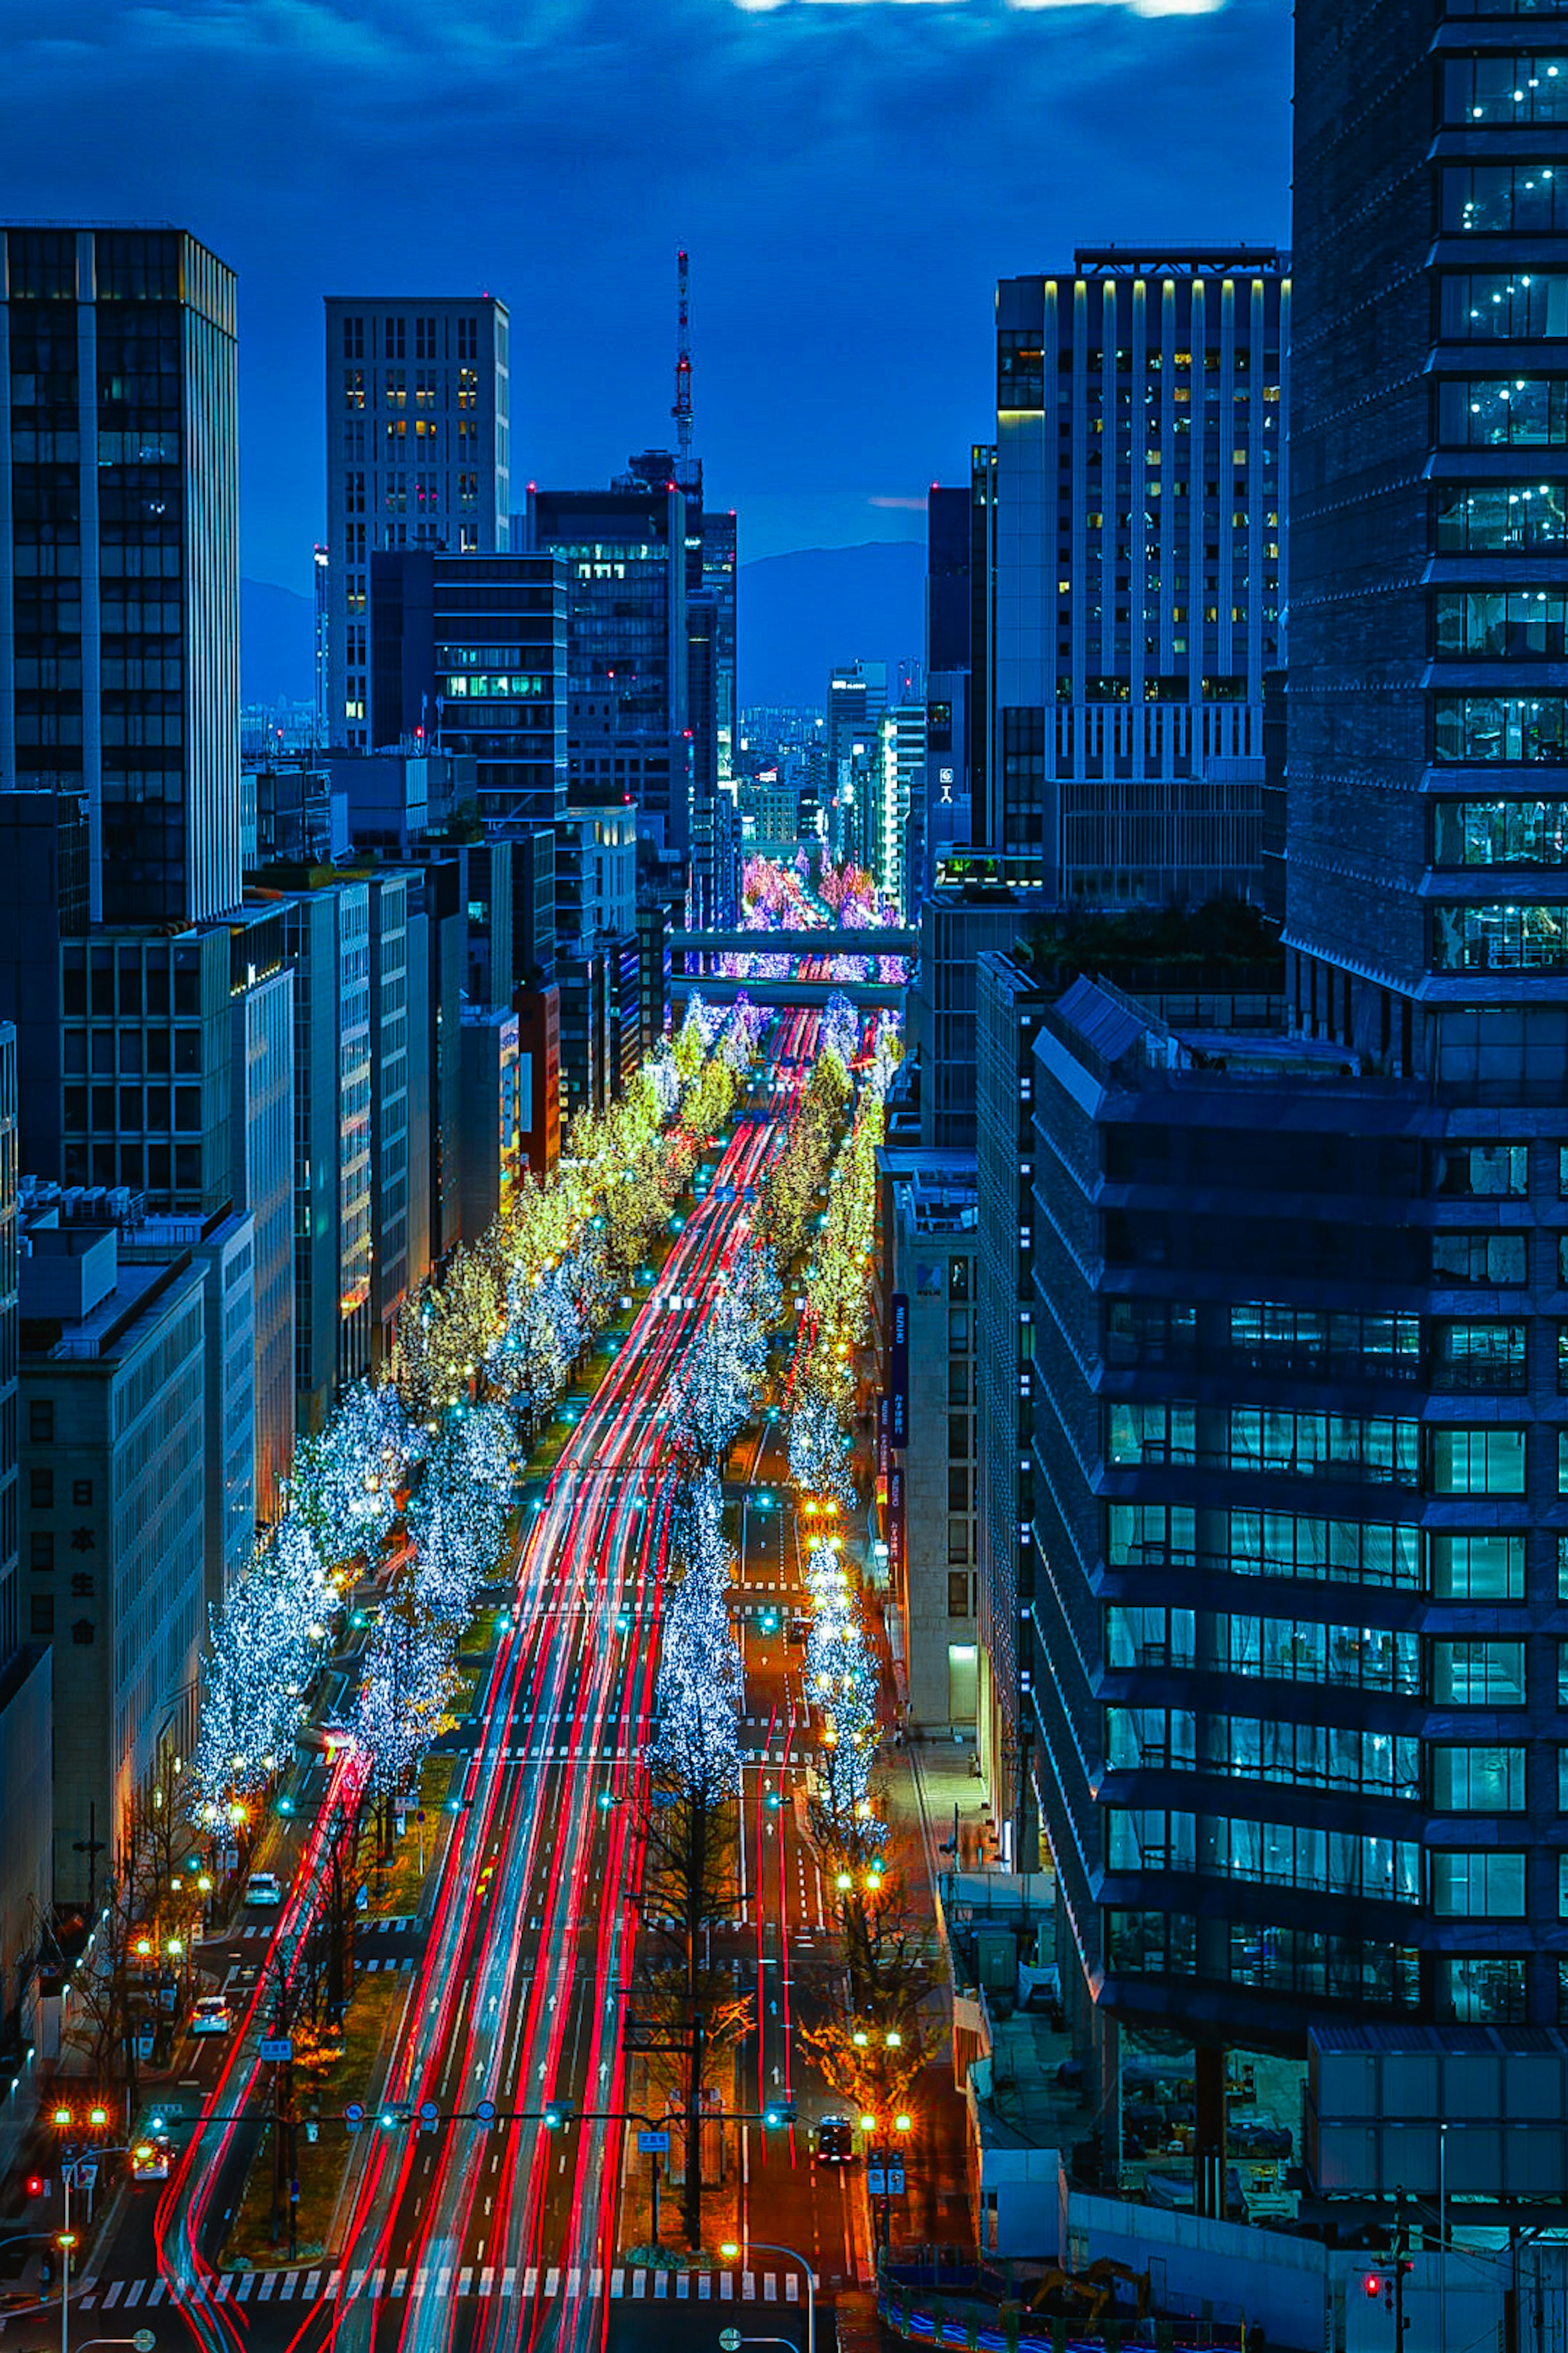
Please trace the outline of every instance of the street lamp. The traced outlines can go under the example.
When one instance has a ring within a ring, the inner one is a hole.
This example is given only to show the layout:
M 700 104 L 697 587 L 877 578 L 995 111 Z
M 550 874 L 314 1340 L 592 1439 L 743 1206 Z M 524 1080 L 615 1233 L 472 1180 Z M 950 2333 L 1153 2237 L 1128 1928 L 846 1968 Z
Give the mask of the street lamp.
M 807 2337 L 806 2353 L 815 2353 L 815 2279 L 811 2266 L 805 2257 L 793 2248 L 774 2242 L 748 2242 L 747 2253 L 774 2253 L 798 2264 L 805 2274 L 807 2303 Z M 742 2255 L 742 2249 L 734 2242 L 726 2242 L 720 2250 L 727 2261 L 734 2261 Z

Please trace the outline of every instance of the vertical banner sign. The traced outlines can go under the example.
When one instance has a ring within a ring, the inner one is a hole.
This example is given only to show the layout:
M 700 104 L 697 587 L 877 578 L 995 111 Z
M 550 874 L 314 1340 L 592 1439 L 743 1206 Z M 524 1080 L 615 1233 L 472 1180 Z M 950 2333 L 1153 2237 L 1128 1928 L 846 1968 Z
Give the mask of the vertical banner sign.
M 891 1422 L 890 1399 L 885 1391 L 879 1397 L 878 1402 L 878 1442 L 877 1476 L 879 1483 L 885 1489 L 889 1468 Z
M 890 1394 L 907 1393 L 909 1374 L 910 1301 L 907 1293 L 896 1293 L 891 1296 L 889 1348 L 888 1387 Z
M 904 1468 L 900 1463 L 894 1462 L 889 1469 L 888 1486 L 887 1527 L 889 1580 L 895 1593 L 902 1590 L 905 1543 Z
M 902 1449 L 907 1443 L 909 1404 L 910 1299 L 908 1293 L 895 1293 L 891 1298 L 888 1366 L 889 1444 L 891 1450 Z

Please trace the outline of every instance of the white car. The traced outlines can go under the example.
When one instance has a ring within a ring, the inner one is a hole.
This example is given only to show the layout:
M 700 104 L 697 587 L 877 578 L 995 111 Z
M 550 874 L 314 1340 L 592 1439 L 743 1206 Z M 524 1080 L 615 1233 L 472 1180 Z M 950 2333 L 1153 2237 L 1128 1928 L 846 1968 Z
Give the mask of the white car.
M 191 2033 L 195 2036 L 227 2033 L 231 2025 L 231 2016 L 227 2001 L 222 1994 L 199 1997 L 195 2004 L 191 2023 Z
M 264 1872 L 252 1873 L 246 1888 L 243 1903 L 247 1906 L 258 1906 L 277 1905 L 282 1900 L 281 1885 L 276 1874 Z

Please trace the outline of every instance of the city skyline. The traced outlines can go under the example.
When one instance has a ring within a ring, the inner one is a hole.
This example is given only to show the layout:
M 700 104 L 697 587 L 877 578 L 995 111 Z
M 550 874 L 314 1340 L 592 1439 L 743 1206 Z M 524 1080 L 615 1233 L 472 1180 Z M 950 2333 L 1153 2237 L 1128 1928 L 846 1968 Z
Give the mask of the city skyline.
M 474 0 L 428 27 L 399 6 L 126 10 L 74 4 L 60 33 L 16 26 L 9 42 L 17 122 L 0 190 L 17 216 L 182 221 L 237 272 L 244 574 L 306 592 L 325 502 L 321 428 L 321 297 L 346 285 L 495 293 L 512 311 L 514 478 L 588 487 L 621 459 L 627 432 L 657 441 L 674 390 L 676 246 L 691 250 L 696 435 L 714 488 L 742 512 L 747 561 L 796 548 L 921 536 L 927 481 L 955 479 L 987 412 L 992 290 L 997 275 L 1038 269 L 1076 243 L 1136 238 L 1283 240 L 1288 216 L 1288 16 L 1260 0 L 1188 16 L 1105 5 L 1030 11 L 984 5 L 747 10 L 713 0 L 666 0 L 626 21 L 595 5 L 538 5 L 500 20 Z M 896 405 L 864 398 L 890 337 L 903 337 L 917 286 L 926 315 L 958 322 L 960 332 L 913 336 Z M 606 318 L 615 320 L 613 367 L 588 359 Z M 771 143 L 753 136 L 760 111 L 782 127 Z M 68 103 L 75 135 L 56 135 Z

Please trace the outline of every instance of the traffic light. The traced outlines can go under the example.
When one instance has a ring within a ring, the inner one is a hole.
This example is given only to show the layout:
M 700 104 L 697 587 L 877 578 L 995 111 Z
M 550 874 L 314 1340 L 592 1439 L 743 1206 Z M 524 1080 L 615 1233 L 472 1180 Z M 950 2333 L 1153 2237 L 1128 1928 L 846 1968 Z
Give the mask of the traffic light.
M 30 2200 L 42 2198 L 47 2194 L 47 2185 L 45 2178 L 35 2172 L 27 2177 L 26 2182 L 26 2195 Z
M 763 2111 L 764 2126 L 776 2127 L 795 2121 L 796 2115 L 795 2102 L 793 2097 L 770 2104 Z
M 1368 2300 L 1375 2301 L 1382 2293 L 1382 2282 L 1378 2274 L 1374 2272 L 1366 2274 L 1363 2284 L 1364 2294 Z

